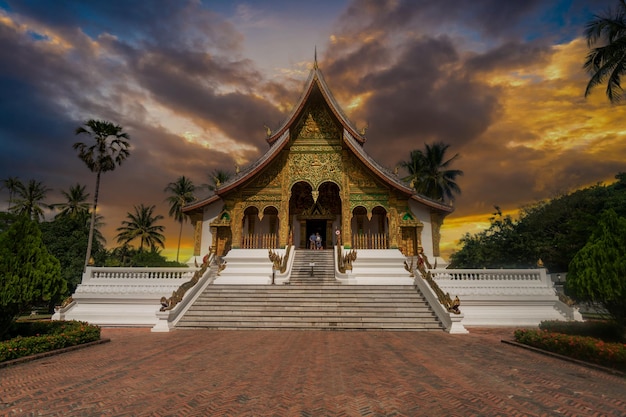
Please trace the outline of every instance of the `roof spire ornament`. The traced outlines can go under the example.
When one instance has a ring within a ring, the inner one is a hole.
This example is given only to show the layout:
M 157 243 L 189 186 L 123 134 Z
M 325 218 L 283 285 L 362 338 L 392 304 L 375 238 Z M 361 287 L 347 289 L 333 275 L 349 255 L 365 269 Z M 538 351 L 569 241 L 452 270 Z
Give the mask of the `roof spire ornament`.
M 317 56 L 317 49 L 315 44 L 314 55 L 314 69 L 316 70 L 318 69 Z

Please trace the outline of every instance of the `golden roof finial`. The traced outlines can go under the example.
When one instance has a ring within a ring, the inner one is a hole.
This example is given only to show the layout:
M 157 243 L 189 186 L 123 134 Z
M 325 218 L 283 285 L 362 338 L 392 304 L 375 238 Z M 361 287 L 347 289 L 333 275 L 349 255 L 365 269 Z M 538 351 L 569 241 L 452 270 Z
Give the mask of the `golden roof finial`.
M 318 70 L 317 55 L 317 49 L 315 44 L 314 55 L 314 69 Z

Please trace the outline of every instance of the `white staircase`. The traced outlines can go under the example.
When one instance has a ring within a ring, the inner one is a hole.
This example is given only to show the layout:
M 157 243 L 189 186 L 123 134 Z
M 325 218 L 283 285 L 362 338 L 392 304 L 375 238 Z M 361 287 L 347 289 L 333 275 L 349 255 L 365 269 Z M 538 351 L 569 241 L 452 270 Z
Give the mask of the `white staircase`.
M 413 286 L 307 285 L 209 285 L 176 325 L 176 329 L 190 329 L 199 328 L 240 330 L 249 329 L 318 330 L 383 330 L 406 331 L 443 330 L 442 325 L 422 296 Z
M 339 284 L 335 279 L 333 252 L 332 250 L 297 250 L 296 252 L 289 282 L 293 285 L 298 285 L 315 284 L 326 285 Z

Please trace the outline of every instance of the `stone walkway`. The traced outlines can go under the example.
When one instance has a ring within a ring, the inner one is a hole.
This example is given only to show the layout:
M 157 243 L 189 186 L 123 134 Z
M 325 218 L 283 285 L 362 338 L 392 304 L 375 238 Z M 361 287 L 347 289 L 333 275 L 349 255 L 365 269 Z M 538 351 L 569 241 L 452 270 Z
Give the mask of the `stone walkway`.
M 470 335 L 452 335 L 442 332 L 201 331 L 183 330 L 166 333 L 151 333 L 146 329 L 104 329 L 101 335 L 111 342 L 0 369 L 0 415 L 7 416 L 436 416 L 626 416 L 626 378 L 613 375 L 502 343 L 501 339 L 511 339 L 512 329 L 470 329 Z

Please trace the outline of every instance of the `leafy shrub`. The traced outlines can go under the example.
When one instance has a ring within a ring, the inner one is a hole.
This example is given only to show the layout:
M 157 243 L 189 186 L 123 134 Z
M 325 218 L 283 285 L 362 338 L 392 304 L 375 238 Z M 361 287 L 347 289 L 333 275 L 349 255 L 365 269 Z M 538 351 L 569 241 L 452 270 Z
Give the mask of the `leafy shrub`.
M 100 339 L 100 327 L 83 322 L 73 321 L 43 321 L 41 322 L 15 323 L 11 330 L 11 334 L 16 336 L 10 339 L 0 342 L 0 362 L 45 352 L 95 341 Z
M 624 335 L 624 329 L 617 323 L 610 321 L 596 321 L 576 322 L 558 321 L 544 321 L 540 323 L 539 328 L 547 331 L 573 335 L 592 337 L 600 339 L 606 342 L 626 342 Z
M 626 371 L 626 344 L 620 343 L 607 343 L 603 341 L 592 337 L 571 335 L 543 330 L 527 329 L 519 329 L 514 332 L 514 338 L 517 342 L 576 359 L 597 364 L 616 369 Z

